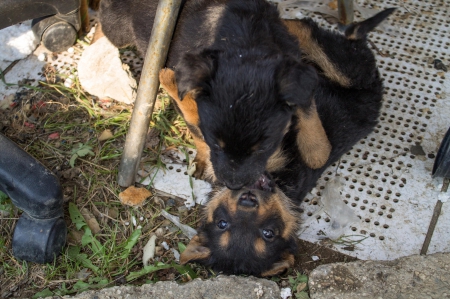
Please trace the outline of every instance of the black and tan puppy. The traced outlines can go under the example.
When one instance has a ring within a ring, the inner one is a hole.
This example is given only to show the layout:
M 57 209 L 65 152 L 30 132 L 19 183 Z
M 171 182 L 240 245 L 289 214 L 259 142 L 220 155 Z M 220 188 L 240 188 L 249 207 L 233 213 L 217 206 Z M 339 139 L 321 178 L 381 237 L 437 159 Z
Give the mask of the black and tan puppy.
M 321 169 L 310 169 L 300 157 L 296 146 L 298 126 L 301 119 L 294 119 L 290 128 L 283 140 L 283 151 L 270 159 L 267 170 L 270 174 L 260 176 L 256 183 L 246 186 L 239 190 L 231 190 L 218 186 L 206 206 L 204 220 L 195 236 L 181 255 L 181 263 L 196 261 L 211 267 L 217 271 L 236 274 L 244 273 L 260 276 L 269 276 L 279 274 L 293 265 L 296 252 L 296 233 L 299 227 L 298 206 L 308 191 L 312 189 L 325 168 L 338 159 L 345 153 L 359 140 L 371 132 L 377 123 L 382 100 L 383 86 L 377 69 L 374 55 L 367 46 L 366 34 L 395 10 L 390 8 L 363 22 L 351 25 L 342 35 L 319 28 L 312 20 L 286 21 L 289 31 L 296 34 L 300 46 L 305 54 L 305 59 L 317 68 L 319 74 L 319 83 L 314 95 L 318 113 L 332 146 L 332 150 L 329 161 Z
M 315 69 L 301 61 L 302 53 L 295 38 L 290 34 L 280 18 L 276 7 L 263 0 L 188 0 L 183 3 L 165 66 L 174 70 L 177 89 L 178 106 L 194 136 L 198 152 L 196 159 L 197 165 L 196 177 L 204 177 L 204 169 L 214 169 L 206 173 L 214 176 L 232 190 L 255 183 L 266 168 L 268 159 L 279 149 L 282 140 L 289 127 L 293 115 L 298 114 L 304 115 L 304 129 L 298 135 L 302 159 L 312 168 L 320 168 L 327 161 L 331 148 L 314 107 L 312 96 L 318 79 Z M 158 0 L 102 0 L 100 6 L 100 23 L 106 37 L 116 46 L 136 45 L 141 54 L 145 52 L 150 35 Z M 188 104 L 184 104 L 185 99 L 192 99 Z

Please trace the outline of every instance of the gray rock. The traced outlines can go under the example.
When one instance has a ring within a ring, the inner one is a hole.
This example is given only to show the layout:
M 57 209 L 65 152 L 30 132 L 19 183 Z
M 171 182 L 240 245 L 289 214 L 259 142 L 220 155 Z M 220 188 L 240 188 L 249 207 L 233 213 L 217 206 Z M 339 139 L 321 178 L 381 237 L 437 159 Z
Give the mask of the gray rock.
M 80 82 L 84 90 L 100 98 L 111 98 L 127 104 L 133 103 L 136 97 L 137 83 L 130 73 L 127 65 L 123 65 L 120 59 L 118 49 L 110 43 L 106 37 L 102 37 L 84 51 L 78 65 L 78 74 Z
M 65 296 L 62 298 L 81 299 L 128 299 L 126 298 L 135 299 L 153 298 L 164 299 L 239 299 L 252 299 L 250 298 L 261 299 L 280 298 L 280 292 L 276 283 L 268 280 L 252 277 L 218 276 L 219 277 L 207 280 L 196 279 L 186 284 L 178 284 L 172 281 L 160 282 L 138 286 L 126 286 L 114 287 L 97 291 L 91 291 L 85 292 L 73 297 Z M 55 299 L 60 297 L 52 297 Z
M 311 274 L 309 278 L 309 286 L 311 299 L 344 299 L 360 299 L 371 298 L 375 299 L 432 298 L 450 298 L 450 253 L 438 253 L 433 255 L 423 256 L 417 255 L 398 259 L 393 261 L 360 261 L 348 263 L 338 263 L 319 266 Z

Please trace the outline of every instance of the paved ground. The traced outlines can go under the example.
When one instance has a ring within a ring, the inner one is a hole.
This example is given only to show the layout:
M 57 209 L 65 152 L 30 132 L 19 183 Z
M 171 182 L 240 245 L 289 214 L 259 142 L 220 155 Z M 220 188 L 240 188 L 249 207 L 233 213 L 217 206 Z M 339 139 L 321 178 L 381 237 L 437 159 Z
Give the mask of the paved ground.
M 216 278 L 208 280 L 197 279 L 187 284 L 179 285 L 174 282 L 159 282 L 155 284 L 144 285 L 140 287 L 128 286 L 115 287 L 96 291 L 92 291 L 86 292 L 74 297 L 66 296 L 62 298 L 80 299 L 145 299 L 151 298 L 164 299 L 233 299 L 244 298 L 249 299 L 253 298 L 258 299 L 280 299 L 280 291 L 276 283 L 268 280 L 251 277 L 220 276 Z M 53 297 L 53 299 L 61 298 L 62 297 Z
M 439 299 L 450 298 L 450 253 L 438 253 L 433 255 L 423 256 L 416 255 L 386 262 L 368 261 L 329 264 L 320 266 L 311 273 L 309 284 L 312 299 L 387 299 L 428 298 Z M 214 279 L 206 280 L 197 279 L 189 283 L 182 285 L 172 282 L 160 282 L 150 285 L 144 285 L 140 287 L 130 286 L 115 287 L 96 291 L 86 292 L 74 297 L 66 296 L 62 298 L 81 299 L 124 299 L 128 298 L 139 299 L 147 298 L 170 299 L 241 299 L 247 299 L 254 298 L 258 299 L 281 298 L 279 288 L 275 282 L 269 280 L 250 277 L 220 276 Z

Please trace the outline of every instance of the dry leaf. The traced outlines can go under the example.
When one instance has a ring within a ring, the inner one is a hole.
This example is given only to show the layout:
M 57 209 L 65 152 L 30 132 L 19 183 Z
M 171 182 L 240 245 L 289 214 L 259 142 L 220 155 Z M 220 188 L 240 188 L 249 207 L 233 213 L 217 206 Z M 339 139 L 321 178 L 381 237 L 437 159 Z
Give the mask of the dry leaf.
M 137 188 L 133 186 L 128 187 L 124 192 L 119 193 L 119 198 L 122 203 L 126 205 L 133 206 L 140 206 L 148 197 L 152 196 L 152 193 L 148 190 L 144 188 Z

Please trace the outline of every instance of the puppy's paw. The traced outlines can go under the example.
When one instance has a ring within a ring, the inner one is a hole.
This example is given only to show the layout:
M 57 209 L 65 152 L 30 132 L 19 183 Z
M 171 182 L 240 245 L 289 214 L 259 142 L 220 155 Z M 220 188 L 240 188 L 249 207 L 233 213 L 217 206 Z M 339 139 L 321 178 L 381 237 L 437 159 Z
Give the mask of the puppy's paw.
M 166 69 L 161 69 L 159 73 L 159 78 L 161 86 L 167 91 L 172 98 L 177 99 L 178 99 L 178 92 L 175 78 L 175 74 L 174 71 L 168 68 L 164 68 Z
M 205 180 L 206 181 L 212 183 L 216 180 L 212 166 L 211 162 L 209 160 L 205 160 L 201 158 L 197 155 L 194 160 L 194 163 L 196 163 L 196 169 L 193 174 L 193 176 L 197 179 Z
M 194 160 L 194 162 L 196 166 L 196 168 L 193 174 L 193 176 L 197 179 L 202 179 L 203 181 L 203 177 L 205 172 L 206 164 L 204 160 L 199 159 L 198 155 L 197 155 Z

